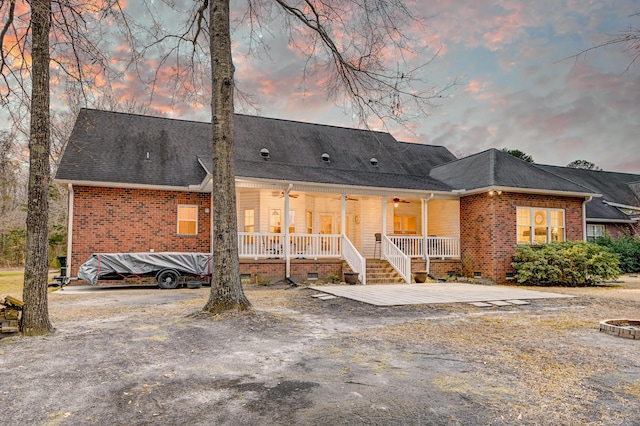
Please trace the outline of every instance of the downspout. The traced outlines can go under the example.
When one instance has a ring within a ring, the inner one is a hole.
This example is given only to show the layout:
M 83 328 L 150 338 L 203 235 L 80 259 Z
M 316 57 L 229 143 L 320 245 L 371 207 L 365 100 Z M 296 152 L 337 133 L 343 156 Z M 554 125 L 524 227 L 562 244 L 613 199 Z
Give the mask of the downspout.
M 582 213 L 583 241 L 587 241 L 587 235 L 586 214 L 586 204 L 592 200 L 594 198 L 591 196 L 587 196 L 589 197 L 586 197 L 582 204 Z M 566 225 L 565 228 L 566 230 Z
M 285 278 L 289 279 L 291 274 L 290 255 L 290 245 L 289 222 L 290 196 L 290 192 L 293 187 L 293 184 L 289 184 L 284 194 L 284 221 L 283 221 L 285 229 L 284 236 L 285 240 L 283 245 L 284 249 L 285 259 Z
M 426 263 L 426 269 L 427 273 L 430 273 L 430 257 L 428 253 L 428 202 L 435 197 L 432 192 L 428 198 L 422 199 L 423 231 L 423 253 Z
M 67 188 L 68 192 L 68 211 L 67 250 L 67 277 L 71 276 L 72 259 L 73 223 L 73 218 L 74 192 L 73 187 L 71 183 L 69 183 Z

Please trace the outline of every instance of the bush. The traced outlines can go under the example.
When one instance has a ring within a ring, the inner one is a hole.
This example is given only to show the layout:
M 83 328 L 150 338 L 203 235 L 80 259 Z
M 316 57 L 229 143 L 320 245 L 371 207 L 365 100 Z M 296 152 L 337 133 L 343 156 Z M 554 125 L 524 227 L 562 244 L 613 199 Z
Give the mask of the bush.
M 607 247 L 613 252 L 619 255 L 620 261 L 620 269 L 622 273 L 629 273 L 640 272 L 640 236 L 636 236 L 624 235 L 616 239 L 611 238 L 610 236 L 600 237 L 596 239 L 595 243 L 601 246 Z
M 550 244 L 529 246 L 517 246 L 512 265 L 516 271 L 516 279 L 518 283 L 534 285 L 580 286 L 590 285 L 604 280 L 613 279 L 620 275 L 618 255 L 606 247 L 584 242 L 567 242 Z

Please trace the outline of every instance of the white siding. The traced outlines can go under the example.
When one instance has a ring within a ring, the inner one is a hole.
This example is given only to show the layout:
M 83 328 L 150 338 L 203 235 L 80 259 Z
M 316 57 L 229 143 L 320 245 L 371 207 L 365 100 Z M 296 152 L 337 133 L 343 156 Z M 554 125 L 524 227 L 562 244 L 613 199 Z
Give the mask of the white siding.
M 260 208 L 260 190 L 242 190 L 236 192 L 237 200 L 237 211 L 238 229 L 241 233 L 244 229 L 244 211 L 247 209 L 255 209 L 255 232 L 260 232 L 260 222 L 259 218 Z
M 361 209 L 360 219 L 361 239 L 361 254 L 366 258 L 372 258 L 374 253 L 375 239 L 375 233 L 382 233 L 382 215 L 381 198 L 376 197 L 370 198 L 361 197 L 360 203 Z
M 428 229 L 427 233 L 429 236 L 448 237 L 460 237 L 460 209 L 458 200 L 430 200 L 428 203 Z

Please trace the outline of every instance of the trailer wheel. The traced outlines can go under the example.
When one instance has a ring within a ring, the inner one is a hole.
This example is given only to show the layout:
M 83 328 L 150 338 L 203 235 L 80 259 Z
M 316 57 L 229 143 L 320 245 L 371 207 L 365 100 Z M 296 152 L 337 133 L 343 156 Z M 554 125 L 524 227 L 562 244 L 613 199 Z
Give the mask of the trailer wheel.
M 178 287 L 179 283 L 179 275 L 177 271 L 171 270 L 164 270 L 158 274 L 157 278 L 158 286 L 162 289 L 174 289 Z

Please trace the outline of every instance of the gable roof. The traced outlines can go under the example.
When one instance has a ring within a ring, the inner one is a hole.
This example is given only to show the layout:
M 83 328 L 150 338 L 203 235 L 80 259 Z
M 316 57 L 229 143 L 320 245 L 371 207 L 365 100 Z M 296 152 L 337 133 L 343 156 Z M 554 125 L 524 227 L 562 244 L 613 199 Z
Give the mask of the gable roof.
M 235 114 L 235 153 L 236 177 L 315 183 L 330 183 L 369 187 L 408 189 L 451 192 L 452 187 L 427 176 L 432 165 L 457 158 L 445 148 L 428 145 L 401 143 L 386 133 Z M 56 175 L 57 181 L 102 184 L 142 185 L 182 188 L 201 184 L 211 169 L 211 125 L 207 123 L 87 109 L 81 109 Z M 270 152 L 266 161 L 259 153 L 264 147 Z M 324 152 L 330 156 L 329 163 L 321 159 Z M 411 153 L 412 162 L 407 161 L 407 152 Z M 378 159 L 375 167 L 371 162 L 372 157 Z
M 628 205 L 640 205 L 628 183 L 640 181 L 640 175 L 589 171 L 528 163 L 501 151 L 492 149 L 459 159 L 444 147 L 397 141 L 387 133 L 235 114 L 235 164 L 237 177 L 273 182 L 322 184 L 394 190 L 471 193 L 491 188 L 583 197 L 605 194 L 604 201 Z M 212 169 L 210 123 L 86 109 L 81 109 L 56 175 L 58 182 L 104 186 L 160 187 L 182 190 L 202 187 Z M 630 219 L 618 209 L 596 199 L 587 204 L 587 217 L 621 221 Z M 270 152 L 266 161 L 261 155 L 262 148 Z M 321 158 L 326 153 L 331 158 L 328 163 Z M 377 164 L 371 162 L 375 157 Z
M 567 193 L 580 196 L 597 195 L 594 191 L 586 187 L 558 176 L 502 151 L 495 149 L 491 149 L 435 167 L 430 172 L 431 177 L 442 181 L 453 187 L 463 190 L 470 191 L 491 188 L 516 188 L 520 190 L 529 190 L 537 192 L 560 193 Z
M 640 208 L 640 193 L 637 189 L 640 185 L 640 175 L 636 174 L 580 169 L 547 165 L 537 165 L 537 167 L 588 188 L 595 192 L 602 194 L 602 198 L 593 200 L 587 204 L 587 218 L 592 219 L 599 219 L 607 221 L 619 221 L 630 220 L 629 216 L 622 212 L 618 207 L 608 204 L 609 203 Z

